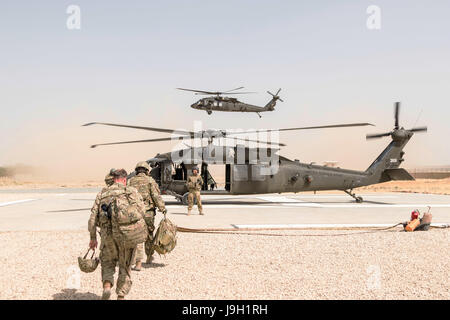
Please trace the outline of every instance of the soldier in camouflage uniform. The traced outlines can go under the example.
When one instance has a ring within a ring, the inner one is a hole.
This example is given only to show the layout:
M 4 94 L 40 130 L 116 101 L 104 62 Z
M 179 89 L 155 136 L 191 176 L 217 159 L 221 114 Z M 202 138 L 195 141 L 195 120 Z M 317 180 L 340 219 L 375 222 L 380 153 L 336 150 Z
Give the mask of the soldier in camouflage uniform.
M 199 171 L 197 167 L 192 168 L 192 175 L 188 177 L 186 184 L 189 192 L 188 197 L 188 215 L 190 215 L 195 200 L 197 201 L 197 205 L 199 212 L 200 215 L 204 215 L 201 202 L 200 193 L 203 183 L 203 178 L 199 175 Z
M 135 168 L 137 175 L 129 179 L 128 185 L 136 188 L 139 192 L 144 200 L 146 212 L 143 219 L 146 221 L 148 229 L 148 237 L 145 243 L 145 252 L 147 256 L 146 263 L 151 263 L 154 251 L 153 246 L 153 233 L 155 228 L 154 223 L 156 212 L 156 206 L 161 213 L 166 213 L 165 203 L 161 197 L 158 185 L 154 179 L 149 176 L 150 166 L 145 160 L 137 164 Z M 140 271 L 142 264 L 144 249 L 144 242 L 138 245 L 136 257 L 136 264 L 133 270 Z
M 145 207 L 141 196 L 135 188 L 130 187 L 126 187 L 126 180 L 127 174 L 125 170 L 121 169 L 110 172 L 114 179 L 114 184 L 104 188 L 97 196 L 95 202 L 91 210 L 91 215 L 88 222 L 88 229 L 90 233 L 90 239 L 89 247 L 93 249 L 97 248 L 97 227 L 100 227 L 100 234 L 101 240 L 100 251 L 100 256 L 103 290 L 102 299 L 106 300 L 110 298 L 111 292 L 114 282 L 114 276 L 116 265 L 119 264 L 119 272 L 116 290 L 119 299 L 124 299 L 124 297 L 129 291 L 131 287 L 131 264 L 136 252 L 136 248 L 125 249 L 123 245 L 114 239 L 113 234 L 113 226 L 111 220 L 107 212 L 102 209 L 102 205 L 109 205 L 113 201 L 115 196 L 127 192 L 129 197 L 139 205 L 140 205 L 143 213 Z

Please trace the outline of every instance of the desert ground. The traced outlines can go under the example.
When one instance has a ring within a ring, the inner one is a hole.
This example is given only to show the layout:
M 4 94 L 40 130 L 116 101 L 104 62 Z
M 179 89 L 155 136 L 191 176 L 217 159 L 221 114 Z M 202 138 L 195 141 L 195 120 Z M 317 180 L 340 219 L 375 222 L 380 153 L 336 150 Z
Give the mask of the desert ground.
M 132 271 L 133 287 L 126 299 L 446 299 L 450 299 L 449 276 L 450 261 L 448 257 L 450 233 L 448 229 L 425 232 L 407 233 L 395 231 L 343 236 L 332 236 L 338 232 L 322 231 L 320 236 L 310 236 L 311 231 L 284 232 L 285 236 L 210 234 L 179 234 L 177 248 L 165 257 L 156 256 L 152 264 L 146 265 L 140 272 Z M 79 273 L 76 258 L 86 246 L 87 234 L 83 229 L 78 231 L 0 232 L 0 239 L 3 244 L 1 253 L 0 280 L 2 284 L 0 299 L 101 299 L 100 267 L 91 274 Z
M 431 205 L 434 224 L 450 224 L 450 196 L 418 193 L 366 192 L 364 203 L 358 204 L 344 193 L 263 195 L 230 197 L 222 196 L 204 196 L 205 216 L 186 216 L 186 208 L 168 196 L 164 196 L 171 220 L 179 226 L 187 228 L 268 229 L 280 229 L 284 230 L 237 231 L 222 233 L 178 233 L 178 243 L 174 251 L 164 257 L 156 254 L 154 262 L 145 266 L 140 272 L 132 271 L 133 287 L 126 299 L 450 299 L 449 270 L 450 229 L 433 228 L 426 232 L 404 232 L 401 226 L 386 230 L 369 228 L 332 230 L 317 228 L 310 230 L 295 230 L 309 224 L 343 226 L 347 224 L 391 225 L 408 220 L 411 210 L 418 208 L 421 212 Z M 71 188 L 65 187 L 32 189 L 22 188 L 0 188 L 0 240 L 3 245 L 0 251 L 0 299 L 99 299 L 101 294 L 100 266 L 94 273 L 80 273 L 76 258 L 86 252 L 88 243 L 87 219 L 98 188 Z M 162 218 L 158 213 L 156 224 Z

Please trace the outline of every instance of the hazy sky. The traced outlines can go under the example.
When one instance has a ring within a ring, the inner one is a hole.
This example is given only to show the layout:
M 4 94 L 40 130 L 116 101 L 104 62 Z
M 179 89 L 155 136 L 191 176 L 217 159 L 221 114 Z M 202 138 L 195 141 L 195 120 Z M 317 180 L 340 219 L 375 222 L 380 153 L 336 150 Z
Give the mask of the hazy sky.
M 0 165 L 27 163 L 52 167 L 60 174 L 67 171 L 83 173 L 88 177 L 102 176 L 108 167 L 131 166 L 137 161 L 171 149 L 170 142 L 89 149 L 91 143 L 162 137 L 163 134 L 108 127 L 80 127 L 84 122 L 99 121 L 192 129 L 194 120 L 201 120 L 206 128 L 276 128 L 350 122 L 372 122 L 378 127 L 282 133 L 279 140 L 288 144 L 279 154 L 306 162 L 336 160 L 343 166 L 365 169 L 390 140 L 384 139 L 366 142 L 365 133 L 389 131 L 393 126 L 393 102 L 402 100 L 401 125 L 411 127 L 422 113 L 416 125 L 428 125 L 429 133 L 415 135 L 406 148 L 405 166 L 450 164 L 448 141 L 450 137 L 450 1 L 444 1 L 263 1 L 105 1 L 1 1 L 0 6 L 0 138 Z M 238 97 L 247 102 L 262 105 L 270 99 L 265 90 L 276 91 L 279 87 L 285 103 L 279 103 L 274 112 L 264 114 L 261 120 L 255 114 L 215 113 L 209 116 L 188 106 L 200 97 L 174 89 L 180 87 L 214 90 L 230 89 L 241 85 L 259 94 Z M 69 30 L 66 25 L 68 5 L 78 5 L 81 10 L 81 30 Z M 381 30 L 368 30 L 366 8 L 376 4 L 381 10 Z

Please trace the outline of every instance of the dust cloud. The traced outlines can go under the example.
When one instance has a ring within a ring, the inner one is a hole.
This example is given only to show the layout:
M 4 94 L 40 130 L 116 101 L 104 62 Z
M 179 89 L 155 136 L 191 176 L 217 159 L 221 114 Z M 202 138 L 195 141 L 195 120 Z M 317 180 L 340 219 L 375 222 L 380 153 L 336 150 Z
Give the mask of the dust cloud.
M 90 148 L 91 144 L 120 141 L 148 139 L 165 136 L 164 134 L 147 131 L 99 126 L 82 127 L 81 125 L 87 122 L 84 116 L 72 116 L 62 121 L 43 120 L 39 123 L 34 122 L 34 126 L 24 126 L 20 133 L 12 134 L 7 138 L 12 140 L 12 147 L 3 151 L 3 157 L 7 162 L 0 165 L 10 167 L 20 163 L 33 168 L 25 173 L 18 171 L 16 175 L 32 181 L 61 182 L 102 181 L 110 168 L 124 168 L 128 171 L 133 170 L 136 163 L 154 156 L 159 152 L 166 152 L 171 150 L 171 143 L 146 143 Z M 128 120 L 119 120 L 115 119 L 110 122 L 125 123 L 134 123 Z M 141 121 L 136 119 L 135 124 L 146 125 Z

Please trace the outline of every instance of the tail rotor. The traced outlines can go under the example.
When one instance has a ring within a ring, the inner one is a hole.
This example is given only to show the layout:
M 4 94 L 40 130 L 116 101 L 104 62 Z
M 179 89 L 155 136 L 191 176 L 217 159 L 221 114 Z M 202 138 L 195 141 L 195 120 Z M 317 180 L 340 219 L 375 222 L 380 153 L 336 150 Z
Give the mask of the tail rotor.
M 279 89 L 278 90 L 276 94 L 274 94 L 269 91 L 266 92 L 271 95 L 275 101 L 278 100 L 282 102 L 284 102 L 279 96 L 279 94 L 281 90 L 281 88 Z
M 387 136 L 391 136 L 394 138 L 399 138 L 399 139 L 409 134 L 410 134 L 411 137 L 413 132 L 424 132 L 428 131 L 426 126 L 420 127 L 414 127 L 410 129 L 405 129 L 399 126 L 399 124 L 400 102 L 396 102 L 394 106 L 394 117 L 395 121 L 393 130 L 389 132 L 374 134 L 370 134 L 366 135 L 366 139 L 370 139 L 379 138 Z

